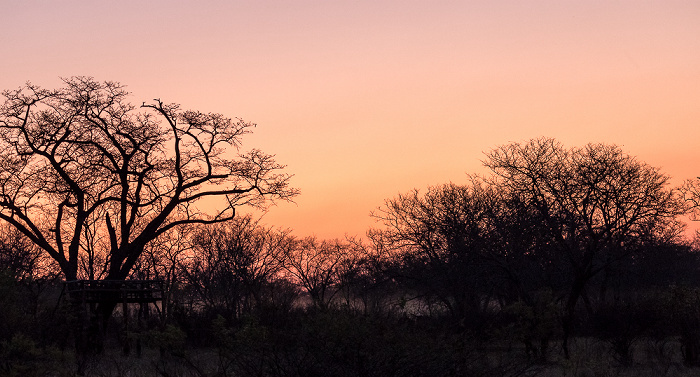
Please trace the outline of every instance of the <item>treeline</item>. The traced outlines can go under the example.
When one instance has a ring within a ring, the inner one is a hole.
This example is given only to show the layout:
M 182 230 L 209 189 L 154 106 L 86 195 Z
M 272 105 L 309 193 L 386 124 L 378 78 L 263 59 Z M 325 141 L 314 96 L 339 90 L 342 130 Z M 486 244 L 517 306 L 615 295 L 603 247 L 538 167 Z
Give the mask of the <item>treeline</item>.
M 335 240 L 296 237 L 288 230 L 266 226 L 251 217 L 238 217 L 225 223 L 173 229 L 149 244 L 131 271 L 131 279 L 158 279 L 166 283 L 163 305 L 130 306 L 131 326 L 124 332 L 125 313 L 117 313 L 106 331 L 113 343 L 134 351 L 135 345 L 159 352 L 154 366 L 162 375 L 359 376 L 535 375 L 556 360 L 576 357 L 576 339 L 597 339 L 617 365 L 625 367 L 640 363 L 640 343 L 648 344 L 646 358 L 653 354 L 658 363 L 681 360 L 688 366 L 700 366 L 700 250 L 696 241 L 687 237 L 680 217 L 693 212 L 694 182 L 679 189 L 670 187 L 667 175 L 612 146 L 594 143 L 580 148 L 565 148 L 553 139 L 539 139 L 511 144 L 489 151 L 483 163 L 494 173 L 486 177 L 471 176 L 468 184 L 447 184 L 410 192 L 388 200 L 373 215 L 381 225 L 362 238 Z M 53 355 L 72 347 L 78 322 L 65 299 L 61 299 L 62 278 L 57 268 L 20 234 L 5 227 L 0 238 L 1 290 L 0 335 L 6 370 L 19 368 L 41 358 L 36 349 L 54 349 Z M 98 280 L 107 275 L 106 264 L 99 254 L 83 253 L 79 277 Z

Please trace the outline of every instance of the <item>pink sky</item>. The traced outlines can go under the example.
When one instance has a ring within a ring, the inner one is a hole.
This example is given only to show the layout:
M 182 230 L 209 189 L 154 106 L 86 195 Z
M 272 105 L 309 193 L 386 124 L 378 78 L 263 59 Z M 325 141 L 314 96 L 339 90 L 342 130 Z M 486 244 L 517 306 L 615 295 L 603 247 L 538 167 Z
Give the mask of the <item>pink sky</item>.
M 244 139 L 244 149 L 256 147 L 273 154 L 295 175 L 294 185 L 303 191 L 295 203 L 272 207 L 263 222 L 294 230 L 294 234 L 330 238 L 364 234 L 375 222 L 368 214 L 388 198 L 410 190 L 448 182 L 465 183 L 467 173 L 486 173 L 480 162 L 483 152 L 502 144 L 542 136 L 555 137 L 570 147 L 596 141 L 612 143 L 672 176 L 675 183 L 700 175 L 700 2 L 689 1 L 318 1 L 41 1 L 4 1 L 0 21 L 0 89 L 18 88 L 27 80 L 47 88 L 60 85 L 59 77 L 86 75 L 128 84 L 136 104 L 156 97 L 198 110 L 220 113 L 258 123 L 255 133 Z

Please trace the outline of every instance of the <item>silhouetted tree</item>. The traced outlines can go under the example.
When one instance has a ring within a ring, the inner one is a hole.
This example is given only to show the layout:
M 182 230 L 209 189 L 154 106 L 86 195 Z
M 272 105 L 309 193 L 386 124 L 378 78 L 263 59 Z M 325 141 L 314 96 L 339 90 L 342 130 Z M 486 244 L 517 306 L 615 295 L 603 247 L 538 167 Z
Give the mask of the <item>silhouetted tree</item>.
M 358 310 L 366 315 L 383 313 L 387 308 L 387 303 L 393 293 L 393 285 L 385 272 L 383 265 L 385 261 L 371 246 L 366 244 L 360 239 L 351 237 L 347 239 L 346 245 L 348 252 L 337 268 L 337 284 L 340 291 L 345 309 Z
M 496 283 L 494 279 L 494 257 L 491 253 L 496 249 L 490 243 L 493 226 L 492 211 L 497 207 L 498 195 L 492 191 L 492 187 L 475 178 L 467 185 L 449 184 L 430 188 L 423 194 L 416 190 L 385 202 L 385 206 L 372 214 L 383 223 L 385 228 L 370 232 L 370 236 L 390 257 L 396 265 L 390 272 L 407 289 L 425 302 L 437 301 L 456 318 L 463 321 L 469 317 L 467 324 L 479 327 L 478 318 L 486 309 L 495 291 Z
M 58 270 L 51 260 L 42 254 L 40 249 L 29 240 L 20 232 L 7 224 L 0 222 L 0 339 L 8 339 L 14 334 L 32 335 L 36 336 L 50 328 L 52 324 L 45 320 L 49 312 L 46 307 L 48 302 L 55 316 L 56 297 L 58 293 L 56 289 Z M 60 336 L 60 328 L 52 328 L 52 335 Z M 48 342 L 55 337 L 44 336 L 41 340 Z
M 695 221 L 700 221 L 700 177 L 695 177 L 697 178 L 685 180 L 680 188 L 680 192 L 681 192 L 689 213 L 690 220 Z M 700 237 L 700 230 L 695 230 L 696 238 Z
M 149 243 L 135 265 L 129 277 L 138 280 L 157 280 L 162 281 L 164 290 L 163 295 L 162 305 L 153 307 L 158 311 L 163 323 L 170 318 L 174 307 L 183 299 L 186 282 L 186 273 L 184 269 L 187 264 L 187 260 L 196 252 L 193 242 L 192 234 L 196 228 L 192 226 L 181 226 L 170 230 Z
M 236 155 L 242 138 L 254 125 L 238 119 L 233 120 L 220 114 L 184 111 L 177 104 L 167 104 L 159 100 L 137 107 L 130 103 L 124 86 L 115 82 L 98 82 L 88 76 L 64 79 L 64 87 L 54 90 L 43 89 L 29 83 L 23 88 L 2 92 L 6 99 L 0 109 L 0 218 L 17 229 L 58 263 L 67 281 L 87 276 L 80 269 L 81 255 L 103 253 L 105 266 L 104 279 L 125 279 L 149 243 L 175 227 L 192 224 L 212 224 L 228 221 L 234 217 L 236 206 L 247 205 L 263 207 L 272 199 L 288 200 L 297 194 L 297 190 L 289 187 L 290 175 L 279 172 L 283 168 L 272 157 L 258 150 Z M 98 309 L 104 317 L 109 317 L 114 306 L 113 302 Z
M 348 270 L 353 268 L 359 256 L 352 243 L 344 242 L 340 240 L 319 240 L 314 237 L 307 237 L 296 242 L 294 247 L 287 249 L 283 268 L 287 275 L 294 281 L 308 294 L 312 304 L 316 307 L 322 309 L 328 309 L 341 289 L 343 283 L 342 278 L 347 276 Z
M 581 148 L 566 149 L 553 139 L 542 138 L 523 143 L 514 143 L 500 147 L 488 153 L 485 163 L 500 178 L 500 183 L 523 199 L 523 204 L 533 208 L 550 233 L 548 237 L 570 269 L 570 283 L 567 290 L 563 320 L 563 348 L 568 358 L 568 340 L 573 326 L 576 306 L 581 296 L 585 298 L 587 286 L 591 279 L 613 262 L 636 250 L 635 244 L 653 234 L 680 231 L 676 217 L 685 211 L 676 191 L 668 188 L 668 178 L 658 170 L 624 153 L 616 146 L 601 144 L 589 144 Z
M 30 280 L 40 275 L 41 271 L 42 256 L 39 249 L 21 233 L 15 229 L 5 224 L 0 224 L 0 271 L 9 275 L 15 280 Z
M 189 290 L 193 292 L 197 300 L 204 305 L 206 310 L 232 318 L 236 318 L 245 313 L 249 313 L 264 304 L 271 294 L 268 290 L 272 288 L 283 267 L 288 250 L 293 247 L 293 239 L 287 231 L 261 225 L 249 215 L 218 225 L 197 229 L 194 239 L 194 254 L 182 266 Z

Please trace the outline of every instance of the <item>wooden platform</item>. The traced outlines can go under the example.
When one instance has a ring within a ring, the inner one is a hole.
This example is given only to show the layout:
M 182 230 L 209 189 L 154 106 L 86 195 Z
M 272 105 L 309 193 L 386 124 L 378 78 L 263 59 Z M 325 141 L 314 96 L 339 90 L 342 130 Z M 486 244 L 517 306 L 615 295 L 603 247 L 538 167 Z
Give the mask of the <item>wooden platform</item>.
M 92 281 L 86 280 L 77 280 L 73 281 L 68 281 L 64 283 L 65 292 L 70 299 L 77 302 L 88 303 L 96 303 L 108 301 L 116 301 L 122 303 L 154 303 L 163 299 L 164 283 L 162 280 L 96 280 Z

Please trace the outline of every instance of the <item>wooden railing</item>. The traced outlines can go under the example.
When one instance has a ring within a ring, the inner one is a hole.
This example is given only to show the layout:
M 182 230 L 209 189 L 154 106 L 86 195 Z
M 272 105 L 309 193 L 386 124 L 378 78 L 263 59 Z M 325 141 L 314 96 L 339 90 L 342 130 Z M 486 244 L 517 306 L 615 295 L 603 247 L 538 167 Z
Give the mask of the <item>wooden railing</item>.
M 151 302 L 162 301 L 164 288 L 164 282 L 160 280 L 88 280 L 65 281 L 64 286 L 65 292 L 70 299 L 76 301 L 84 303 L 96 303 L 108 301 L 113 301 L 125 303 L 147 303 Z

